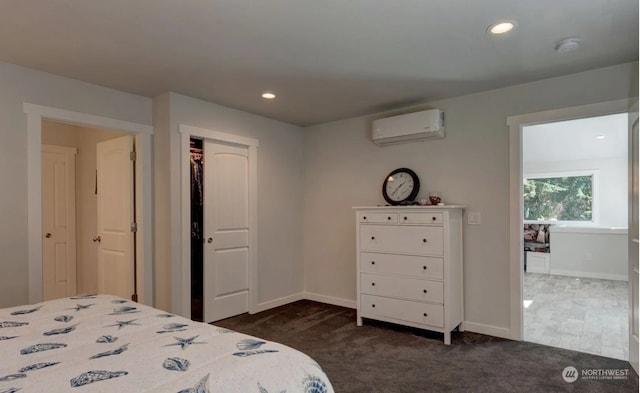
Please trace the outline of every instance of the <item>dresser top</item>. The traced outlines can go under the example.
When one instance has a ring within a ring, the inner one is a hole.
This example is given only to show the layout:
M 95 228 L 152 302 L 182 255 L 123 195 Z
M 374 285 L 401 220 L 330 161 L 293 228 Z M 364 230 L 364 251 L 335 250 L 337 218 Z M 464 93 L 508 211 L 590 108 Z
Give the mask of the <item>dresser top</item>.
M 423 205 L 403 206 L 382 205 L 380 206 L 357 206 L 352 208 L 355 210 L 419 210 L 431 210 L 454 209 L 463 209 L 466 207 L 462 205 L 431 205 L 421 206 Z

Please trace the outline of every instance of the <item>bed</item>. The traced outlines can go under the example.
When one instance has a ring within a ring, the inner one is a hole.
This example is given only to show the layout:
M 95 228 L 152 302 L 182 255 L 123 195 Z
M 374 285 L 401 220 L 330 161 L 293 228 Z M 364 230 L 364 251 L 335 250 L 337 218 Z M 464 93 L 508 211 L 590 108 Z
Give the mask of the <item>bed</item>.
M 110 295 L 92 295 L 53 300 L 33 305 L 0 309 L 0 393 L 27 392 L 171 392 L 189 393 L 222 392 L 292 393 L 296 392 L 315 393 L 334 392 L 328 378 L 315 361 L 303 353 L 283 345 L 207 324 L 196 322 L 143 305 Z

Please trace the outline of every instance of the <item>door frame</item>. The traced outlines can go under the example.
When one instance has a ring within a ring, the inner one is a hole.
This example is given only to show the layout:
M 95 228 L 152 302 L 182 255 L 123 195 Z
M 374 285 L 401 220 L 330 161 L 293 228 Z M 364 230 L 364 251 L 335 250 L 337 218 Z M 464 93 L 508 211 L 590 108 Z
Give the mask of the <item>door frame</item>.
M 557 109 L 533 113 L 517 115 L 507 117 L 506 121 L 509 131 L 509 199 L 510 203 L 509 226 L 509 259 L 510 295 L 510 339 L 523 341 L 523 268 L 524 264 L 523 251 L 523 194 L 522 133 L 523 127 L 536 124 L 569 120 L 597 116 L 629 112 L 629 106 L 630 100 L 625 98 L 617 100 Z
M 190 141 L 192 137 L 209 141 L 236 144 L 247 148 L 248 152 L 249 187 L 249 306 L 249 314 L 257 311 L 258 269 L 258 222 L 257 218 L 258 210 L 257 198 L 258 160 L 257 156 L 259 143 L 257 139 L 211 130 L 196 127 L 183 124 L 179 124 L 178 130 L 181 135 L 180 149 L 181 199 L 181 259 L 172 262 L 172 287 L 175 288 L 172 299 L 174 312 L 187 318 L 191 318 L 191 234 L 190 211 Z
M 639 142 L 638 127 L 639 118 L 638 115 L 638 98 L 635 97 L 629 111 L 629 127 L 630 129 L 628 141 L 628 165 L 629 181 L 628 185 L 629 203 L 628 231 L 629 273 L 629 319 L 628 323 L 629 329 L 629 361 L 634 370 L 638 373 L 639 364 L 638 331 L 638 307 L 637 282 L 639 273 L 638 268 L 638 245 L 639 241 L 638 212 L 639 205 L 638 186 L 639 181 L 638 164 L 638 146 Z
M 26 114 L 27 154 L 28 262 L 29 302 L 32 304 L 42 302 L 42 199 L 41 174 L 42 120 L 48 120 L 88 127 L 106 129 L 131 133 L 135 136 L 137 155 L 135 166 L 137 176 L 135 180 L 136 194 L 136 220 L 138 227 L 136 234 L 137 248 L 136 257 L 139 262 L 137 266 L 139 302 L 153 307 L 152 230 L 153 226 L 152 207 L 152 144 L 153 126 L 51 107 L 37 105 L 25 102 L 22 110 Z

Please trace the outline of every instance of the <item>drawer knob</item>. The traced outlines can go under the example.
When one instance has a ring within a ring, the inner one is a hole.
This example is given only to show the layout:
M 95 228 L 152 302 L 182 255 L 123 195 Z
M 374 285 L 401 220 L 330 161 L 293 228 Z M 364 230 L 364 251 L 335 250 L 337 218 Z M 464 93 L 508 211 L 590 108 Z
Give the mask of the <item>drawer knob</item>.
M 373 236 L 371 236 L 371 240 L 375 240 L 375 237 Z
M 368 218 L 365 216 L 363 216 L 363 220 L 366 220 Z
M 427 270 L 427 266 L 423 266 L 423 270 Z
M 373 283 L 370 285 L 375 286 L 375 282 L 371 282 Z
M 371 261 L 371 264 L 374 265 L 375 265 L 375 261 Z
M 426 288 L 425 290 L 424 288 L 423 293 L 425 293 L 426 295 L 427 291 Z
M 425 318 L 426 317 L 429 315 L 426 313 L 423 314 Z
M 432 216 L 432 221 L 436 221 L 437 218 L 434 216 Z
M 372 304 L 372 308 L 375 308 L 376 307 L 375 304 Z
M 388 220 L 391 220 L 391 218 L 392 217 L 388 216 Z
M 423 239 L 423 241 L 422 239 L 423 243 L 427 243 L 427 239 Z
M 407 220 L 407 217 L 405 215 L 404 220 Z

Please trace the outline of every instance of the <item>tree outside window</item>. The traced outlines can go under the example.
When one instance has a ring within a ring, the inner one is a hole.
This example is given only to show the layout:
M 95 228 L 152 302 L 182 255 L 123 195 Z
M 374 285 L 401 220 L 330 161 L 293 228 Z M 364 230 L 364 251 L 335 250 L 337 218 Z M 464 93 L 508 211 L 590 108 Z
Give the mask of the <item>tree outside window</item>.
M 523 192 L 524 200 L 524 220 L 541 221 L 563 221 L 590 222 L 594 221 L 593 203 L 594 185 L 594 174 L 589 175 L 569 176 L 530 177 L 525 179 Z

